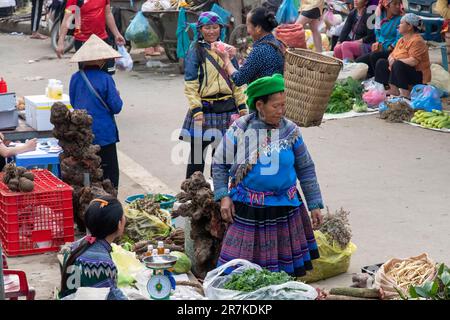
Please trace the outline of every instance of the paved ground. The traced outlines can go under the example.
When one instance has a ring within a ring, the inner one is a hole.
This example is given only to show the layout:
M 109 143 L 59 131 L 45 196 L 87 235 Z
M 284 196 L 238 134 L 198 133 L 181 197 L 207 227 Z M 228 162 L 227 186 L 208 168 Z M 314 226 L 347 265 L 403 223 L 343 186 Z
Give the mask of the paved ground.
M 353 257 L 349 273 L 318 284 L 327 287 L 335 285 L 350 285 L 350 273 L 359 271 L 362 266 L 378 263 L 393 257 L 406 257 L 426 252 L 435 260 L 450 263 L 450 211 L 449 207 L 450 193 L 450 135 L 426 130 L 402 124 L 389 124 L 373 116 L 352 119 L 329 121 L 319 127 L 304 129 L 303 135 L 314 159 L 325 202 L 333 210 L 343 207 L 351 212 L 351 223 L 353 231 L 353 242 L 359 247 Z M 121 198 L 144 190 L 177 190 L 185 174 L 185 164 L 173 162 L 174 147 L 181 147 L 176 140 L 176 131 L 180 126 L 186 112 L 186 101 L 183 95 L 183 81 L 174 68 L 159 70 L 136 65 L 137 72 L 118 73 L 115 79 L 125 102 L 124 110 L 118 118 L 121 135 L 119 147 L 121 154 Z M 56 61 L 48 43 L 15 36 L 0 35 L 0 76 L 5 77 L 11 90 L 21 95 L 43 94 L 48 78 L 62 79 L 66 89 L 75 67 L 67 59 Z M 38 298 L 45 299 L 51 297 L 51 290 L 59 283 L 59 273 L 54 254 L 10 259 L 10 265 L 27 270 L 31 283 L 38 289 Z M 24 77 L 42 76 L 45 80 L 27 82 Z M 28 60 L 41 60 L 30 64 Z

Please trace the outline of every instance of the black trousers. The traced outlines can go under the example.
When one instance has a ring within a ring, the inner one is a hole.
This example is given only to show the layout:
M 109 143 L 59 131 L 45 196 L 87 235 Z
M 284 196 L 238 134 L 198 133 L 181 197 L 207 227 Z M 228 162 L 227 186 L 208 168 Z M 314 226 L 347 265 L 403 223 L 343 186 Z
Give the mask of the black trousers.
M 102 160 L 101 164 L 104 174 L 104 179 L 110 179 L 115 188 L 118 189 L 119 183 L 119 167 L 117 153 L 117 148 L 115 143 L 101 147 L 99 154 Z
M 31 24 L 31 30 L 33 33 L 38 31 L 39 29 L 40 23 L 44 1 L 45 0 L 32 0 L 32 5 Z
M 391 70 L 389 70 L 389 63 L 387 59 L 379 59 L 376 65 L 375 76 L 375 81 L 376 81 L 385 85 L 392 84 L 401 89 L 409 90 L 409 86 L 413 86 L 422 83 L 423 77 L 422 72 L 418 71 L 414 68 L 398 60 L 393 63 Z
M 115 59 L 108 59 L 104 66 L 103 66 L 102 70 L 110 74 L 110 75 L 114 75 L 115 73 Z M 77 40 L 75 40 L 74 45 L 76 51 L 78 51 L 84 43 L 84 42 Z M 105 40 L 105 42 L 112 46 L 111 42 L 109 40 Z M 82 67 L 82 63 L 79 63 L 79 69 L 83 68 Z
M 204 172 L 205 164 L 205 150 L 215 141 L 201 141 L 203 140 L 193 138 L 190 143 L 191 149 L 188 166 L 187 167 L 186 179 L 190 178 L 196 171 Z M 215 149 L 213 144 L 212 157 L 214 157 Z M 211 174 L 212 177 L 212 171 Z
M 368 65 L 369 66 L 368 73 L 368 78 L 372 78 L 375 74 L 375 70 L 376 64 L 379 59 L 386 59 L 390 56 L 388 51 L 380 51 L 378 52 L 373 52 L 362 56 L 356 59 L 356 62 L 360 63 L 364 63 Z

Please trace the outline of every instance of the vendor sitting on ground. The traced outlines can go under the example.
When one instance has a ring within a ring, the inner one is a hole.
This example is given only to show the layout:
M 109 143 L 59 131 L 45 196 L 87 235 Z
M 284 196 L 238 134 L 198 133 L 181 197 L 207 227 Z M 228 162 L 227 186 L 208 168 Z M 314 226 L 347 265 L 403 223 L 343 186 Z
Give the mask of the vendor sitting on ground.
M 119 187 L 119 169 L 116 144 L 119 140 L 118 129 L 115 120 L 115 115 L 121 112 L 123 103 L 121 99 L 112 76 L 102 69 L 107 60 L 121 57 L 121 55 L 102 40 L 93 34 L 86 43 L 72 57 L 71 62 L 83 62 L 82 69 L 74 74 L 71 78 L 69 92 L 71 105 L 76 109 L 86 109 L 93 119 L 92 129 L 94 135 L 94 139 L 93 143 L 101 147 L 99 154 L 102 160 L 101 164 L 105 180 L 109 178 L 116 189 Z
M 429 53 L 427 44 L 419 33 L 420 19 L 417 15 L 408 12 L 401 20 L 399 31 L 403 36 L 399 41 L 394 50 L 390 55 L 388 59 L 381 59 L 377 62 L 375 76 L 376 81 L 383 84 L 389 89 L 388 93 L 392 95 L 400 95 L 409 99 L 411 87 L 418 84 L 425 84 L 431 81 L 431 73 Z
M 111 288 L 108 296 L 108 300 L 128 300 L 119 288 L 117 288 L 117 283 L 118 273 L 117 268 L 112 259 L 110 254 L 112 250 L 111 243 L 123 234 L 126 222 L 126 218 L 121 204 L 117 199 L 109 196 L 104 196 L 91 202 L 86 212 L 84 217 L 86 225 L 91 235 L 84 238 L 72 244 L 71 252 L 66 254 L 64 258 L 64 264 L 62 274 L 60 299 L 76 292 L 79 287 Z
M 284 92 L 284 79 L 279 73 L 271 77 L 263 77 L 250 84 L 247 90 L 248 99 L 247 104 L 252 113 L 235 121 L 219 144 L 213 163 L 213 177 L 216 200 L 220 201 L 222 218 L 231 224 L 227 231 L 223 243 L 218 264 L 221 265 L 231 260 L 239 258 L 248 260 L 274 272 L 284 271 L 294 276 L 302 276 L 312 268 L 311 260 L 318 258 L 319 254 L 312 227 L 318 228 L 322 223 L 321 209 L 324 207 L 313 161 L 307 149 L 298 126 L 284 117 L 286 96 Z M 305 195 L 312 219 L 312 225 L 305 205 L 297 189 L 297 178 Z M 229 189 L 229 178 L 232 184 Z
M 37 139 L 34 139 L 28 140 L 23 144 L 12 147 L 8 147 L 5 143 L 5 139 L 2 133 L 0 133 L 0 157 L 1 155 L 0 164 L 0 171 L 4 169 L 3 168 L 5 164 L 5 158 L 8 158 L 13 157 L 19 154 L 35 150 L 37 145 Z
M 377 12 L 379 12 L 379 16 L 377 16 L 375 26 L 376 42 L 372 44 L 371 52 L 356 59 L 356 62 L 360 63 L 364 63 L 368 65 L 368 78 L 372 78 L 374 76 L 376 64 L 379 59 L 387 59 L 390 53 L 391 53 L 400 37 L 398 30 L 401 18 L 401 0 L 381 0 Z
M 337 44 L 334 49 L 334 56 L 339 59 L 346 61 L 353 61 L 360 56 L 369 53 L 372 45 L 375 41 L 375 36 L 374 29 L 369 26 L 368 22 L 371 15 L 368 11 L 368 0 L 354 0 L 355 9 L 352 10 L 347 18 Z

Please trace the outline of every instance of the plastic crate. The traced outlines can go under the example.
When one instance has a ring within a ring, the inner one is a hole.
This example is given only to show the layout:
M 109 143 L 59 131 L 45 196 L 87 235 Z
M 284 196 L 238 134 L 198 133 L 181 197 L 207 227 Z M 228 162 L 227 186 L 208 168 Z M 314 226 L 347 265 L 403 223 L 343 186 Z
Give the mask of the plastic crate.
M 0 237 L 5 253 L 9 256 L 19 256 L 54 251 L 58 251 L 60 246 L 66 243 L 74 241 L 74 224 L 73 219 L 72 188 L 57 178 L 47 170 L 38 169 L 32 171 L 35 176 L 35 186 L 34 191 L 28 193 L 14 192 L 10 191 L 2 181 L 3 172 L 0 176 Z

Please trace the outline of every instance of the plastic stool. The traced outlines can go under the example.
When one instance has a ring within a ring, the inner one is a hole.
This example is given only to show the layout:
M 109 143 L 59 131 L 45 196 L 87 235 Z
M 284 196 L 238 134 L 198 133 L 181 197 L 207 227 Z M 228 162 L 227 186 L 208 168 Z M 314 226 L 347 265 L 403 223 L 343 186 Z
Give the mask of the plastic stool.
M 441 31 L 444 21 L 443 19 L 439 19 L 433 18 L 433 19 L 421 17 L 422 19 L 423 24 L 425 28 L 425 32 L 421 34 L 425 41 L 432 41 L 441 42 L 442 40 L 442 36 Z
M 42 167 L 45 169 L 49 169 L 56 177 L 60 178 L 60 166 L 59 153 L 53 153 L 55 154 L 37 155 L 28 156 L 24 155 L 16 155 L 15 160 L 17 166 L 22 166 L 26 168 Z

